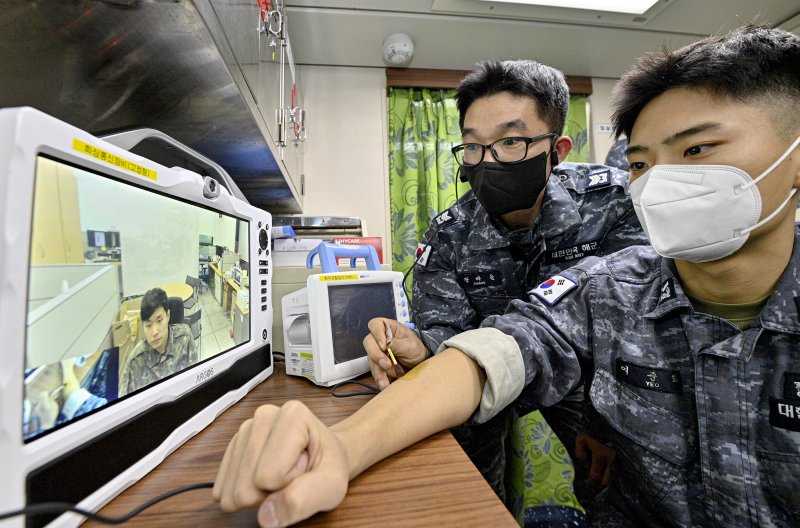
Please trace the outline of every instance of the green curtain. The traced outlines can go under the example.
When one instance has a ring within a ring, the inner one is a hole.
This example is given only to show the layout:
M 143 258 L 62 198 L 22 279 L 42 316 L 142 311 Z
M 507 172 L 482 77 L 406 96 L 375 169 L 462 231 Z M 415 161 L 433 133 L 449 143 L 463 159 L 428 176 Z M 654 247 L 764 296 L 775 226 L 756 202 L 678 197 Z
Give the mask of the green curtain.
M 458 113 L 453 90 L 389 88 L 388 104 L 390 205 L 392 234 L 392 270 L 405 272 L 412 264 L 418 242 L 428 227 L 433 216 L 451 206 L 456 201 L 456 186 L 459 196 L 469 189 L 469 183 L 455 183 L 456 165 L 450 151 L 451 147 L 461 142 Z M 573 95 L 570 100 L 570 107 L 564 132 L 572 138 L 574 146 L 566 161 L 583 162 L 589 161 L 588 102 L 587 96 Z
M 454 97 L 455 90 L 390 88 L 388 100 L 389 168 L 391 225 L 392 231 L 392 270 L 404 272 L 411 267 L 418 242 L 428 227 L 433 216 L 454 204 L 457 198 L 455 177 L 457 165 L 450 151 L 451 147 L 460 143 L 459 115 Z M 469 190 L 469 184 L 458 182 L 458 196 Z
M 570 104 L 564 131 L 564 135 L 570 136 L 573 141 L 573 147 L 565 161 L 572 162 L 579 162 L 584 163 L 589 161 L 589 152 L 590 150 L 588 124 L 588 98 L 584 95 L 572 95 L 570 98 Z
M 404 272 L 411 267 L 418 243 L 434 215 L 452 205 L 456 199 L 456 166 L 449 148 L 460 143 L 459 116 L 454 97 L 455 90 L 390 88 L 388 97 L 390 202 L 392 237 L 392 270 Z M 551 505 L 580 507 L 572 491 L 574 469 L 565 448 L 537 411 L 514 421 L 509 439 L 509 456 L 507 472 L 507 484 L 512 512 L 521 524 L 526 508 Z M 574 146 L 566 161 L 583 162 L 589 161 L 588 101 L 586 96 L 572 96 L 564 134 L 572 137 Z M 458 197 L 469 189 L 468 183 L 457 182 Z

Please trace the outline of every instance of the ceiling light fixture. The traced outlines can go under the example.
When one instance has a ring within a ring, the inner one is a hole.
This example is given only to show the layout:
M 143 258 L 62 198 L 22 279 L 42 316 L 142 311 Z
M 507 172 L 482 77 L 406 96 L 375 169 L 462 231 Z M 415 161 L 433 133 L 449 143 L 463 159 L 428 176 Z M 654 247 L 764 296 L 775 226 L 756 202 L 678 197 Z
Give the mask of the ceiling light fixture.
M 659 1 L 657 0 L 481 0 L 484 1 L 489 1 L 540 6 L 546 6 L 575 9 L 624 13 L 642 15 Z

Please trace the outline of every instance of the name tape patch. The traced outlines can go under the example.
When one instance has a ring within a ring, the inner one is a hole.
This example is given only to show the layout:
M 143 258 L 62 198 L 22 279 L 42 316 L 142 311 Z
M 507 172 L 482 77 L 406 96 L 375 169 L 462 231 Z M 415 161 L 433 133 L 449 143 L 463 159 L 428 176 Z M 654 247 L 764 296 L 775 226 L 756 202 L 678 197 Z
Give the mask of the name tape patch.
M 597 253 L 599 246 L 599 240 L 593 240 L 567 247 L 561 247 L 550 250 L 547 257 L 548 263 L 562 263 L 582 259 L 586 257 L 591 256 Z
M 800 432 L 800 402 L 793 400 L 781 399 L 770 397 L 769 402 L 770 412 L 769 417 L 769 421 L 772 426 L 797 432 Z
M 577 286 L 577 283 L 568 278 L 558 275 L 554 275 L 527 293 L 530 295 L 535 295 L 543 300 L 552 306 L 562 298 L 567 293 Z
M 659 369 L 637 365 L 626 361 L 617 357 L 615 375 L 618 380 L 644 389 L 665 393 L 678 394 L 682 394 L 682 386 L 680 372 L 675 370 Z
M 496 270 L 489 270 L 484 272 L 472 273 L 465 273 L 459 274 L 459 278 L 464 287 L 475 288 L 501 285 L 503 281 L 500 273 Z
M 784 398 L 786 399 L 800 402 L 800 373 L 785 372 L 784 391 Z

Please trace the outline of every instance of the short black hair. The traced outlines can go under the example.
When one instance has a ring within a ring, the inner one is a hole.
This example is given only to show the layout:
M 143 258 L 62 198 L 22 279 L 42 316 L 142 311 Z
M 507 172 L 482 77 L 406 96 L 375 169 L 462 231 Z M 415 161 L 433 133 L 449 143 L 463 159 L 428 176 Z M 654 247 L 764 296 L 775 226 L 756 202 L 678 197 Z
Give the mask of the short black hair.
M 800 37 L 784 30 L 761 25 L 747 24 L 723 36 L 711 36 L 674 51 L 664 50 L 658 53 L 645 55 L 617 83 L 612 96 L 612 105 L 615 109 L 612 118 L 616 137 L 623 135 L 630 137 L 635 122 L 643 108 L 652 100 L 672 88 L 683 87 L 705 89 L 716 95 L 725 96 L 744 102 L 764 102 L 772 111 L 777 128 L 782 133 L 793 131 L 800 111 Z
M 159 307 L 163 308 L 165 312 L 169 312 L 169 303 L 167 295 L 163 289 L 156 287 L 146 292 L 142 300 L 140 311 L 140 317 L 143 322 L 148 320 Z
M 542 120 L 547 124 L 549 131 L 561 134 L 565 126 L 569 103 L 569 90 L 562 72 L 532 60 L 509 60 L 503 61 L 489 60 L 478 63 L 477 67 L 462 80 L 457 90 L 456 97 L 458 109 L 460 113 L 459 124 L 462 131 L 467 110 L 476 99 L 504 92 L 508 92 L 518 96 L 529 97 L 535 100 Z

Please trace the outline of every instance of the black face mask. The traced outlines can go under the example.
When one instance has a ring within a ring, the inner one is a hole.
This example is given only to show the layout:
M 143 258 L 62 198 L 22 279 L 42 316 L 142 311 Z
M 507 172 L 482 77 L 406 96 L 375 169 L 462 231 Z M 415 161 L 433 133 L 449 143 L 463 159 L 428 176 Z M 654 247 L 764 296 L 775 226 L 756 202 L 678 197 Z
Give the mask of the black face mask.
M 477 198 L 491 217 L 496 218 L 510 212 L 532 208 L 548 180 L 547 167 L 548 154 L 544 152 L 539 155 L 516 164 L 506 164 L 482 162 L 477 165 L 460 167 L 469 182 Z

